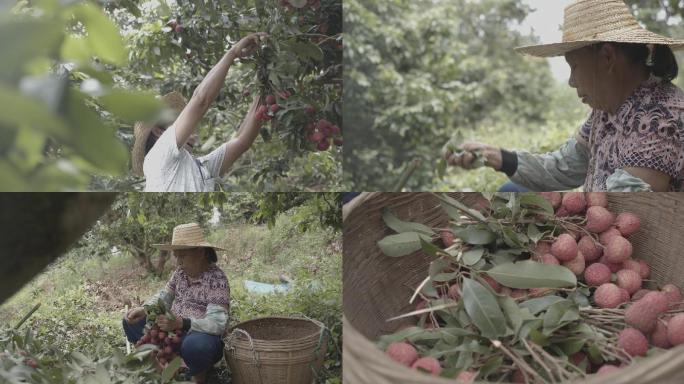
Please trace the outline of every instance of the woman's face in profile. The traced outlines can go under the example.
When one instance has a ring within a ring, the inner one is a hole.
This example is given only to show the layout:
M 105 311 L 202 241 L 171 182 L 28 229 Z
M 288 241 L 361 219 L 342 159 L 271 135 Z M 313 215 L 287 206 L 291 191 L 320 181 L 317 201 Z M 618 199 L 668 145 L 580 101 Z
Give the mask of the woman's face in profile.
M 597 73 L 596 53 L 591 49 L 586 47 L 567 53 L 565 56 L 566 61 L 570 67 L 571 72 L 569 82 L 570 87 L 575 88 L 578 96 L 584 104 L 586 104 L 593 108 L 597 108 L 600 105 L 596 91 L 598 87 L 596 83 Z

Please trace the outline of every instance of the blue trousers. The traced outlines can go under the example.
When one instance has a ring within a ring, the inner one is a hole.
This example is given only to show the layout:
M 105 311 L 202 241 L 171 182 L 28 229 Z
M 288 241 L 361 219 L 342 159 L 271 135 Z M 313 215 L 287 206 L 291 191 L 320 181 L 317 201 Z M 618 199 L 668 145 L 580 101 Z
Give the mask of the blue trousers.
M 518 185 L 510 181 L 509 181 L 502 185 L 498 191 L 499 192 L 513 192 L 517 193 L 524 192 L 531 192 L 526 188 Z
M 211 367 L 223 357 L 223 341 L 219 335 L 212 335 L 204 333 L 191 331 L 183 337 L 180 346 L 180 355 L 189 369 L 189 374 L 194 376 L 207 370 Z M 130 324 L 123 318 L 123 327 L 126 337 L 131 343 L 135 343 L 143 336 L 146 319 L 144 318 L 137 323 Z

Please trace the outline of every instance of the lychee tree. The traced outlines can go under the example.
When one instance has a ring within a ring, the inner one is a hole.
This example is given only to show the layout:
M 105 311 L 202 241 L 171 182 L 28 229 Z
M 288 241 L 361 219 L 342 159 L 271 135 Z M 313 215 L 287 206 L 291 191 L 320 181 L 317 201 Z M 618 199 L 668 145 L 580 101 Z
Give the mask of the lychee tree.
M 206 153 L 231 137 L 239 125 L 253 97 L 261 95 L 263 106 L 258 116 L 264 121 L 261 138 L 234 168 L 223 188 L 227 190 L 332 190 L 341 188 L 341 130 L 342 46 L 342 15 L 341 0 L 304 1 L 213 1 L 193 0 L 171 7 L 162 2 L 156 7 L 147 7 L 137 15 L 128 7 L 115 7 L 110 11 L 121 27 L 130 52 L 130 65 L 118 71 L 119 83 L 126 88 L 140 88 L 160 94 L 178 90 L 188 98 L 209 70 L 233 44 L 248 34 L 259 31 L 269 33 L 254 56 L 235 63 L 231 68 L 224 86 L 200 126 L 201 145 L 200 152 Z M 131 125 L 124 123 L 120 125 L 120 134 L 131 141 Z M 107 181 L 100 180 L 98 187 L 108 186 Z

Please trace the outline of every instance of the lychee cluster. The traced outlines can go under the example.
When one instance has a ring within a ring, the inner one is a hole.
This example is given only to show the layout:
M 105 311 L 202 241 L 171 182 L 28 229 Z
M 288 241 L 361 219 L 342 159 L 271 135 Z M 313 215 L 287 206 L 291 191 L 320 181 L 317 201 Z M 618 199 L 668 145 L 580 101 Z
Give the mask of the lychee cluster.
M 343 141 L 340 128 L 336 125 L 325 119 L 320 119 L 314 122 L 310 122 L 305 128 L 305 133 L 308 141 L 314 144 L 317 150 L 321 151 L 325 151 L 329 149 L 331 144 L 331 138 L 336 146 L 343 146 Z
M 152 351 L 152 356 L 156 358 L 159 363 L 162 367 L 172 361 L 178 354 L 184 333 L 181 331 L 169 333 L 162 331 L 156 324 L 146 331 L 142 338 L 135 344 L 138 347 L 147 344 L 152 344 L 158 346 L 157 350 Z
M 540 194 L 554 208 L 553 228 L 528 248 L 532 259 L 545 264 L 562 265 L 576 275 L 582 289 L 589 293 L 589 303 L 595 308 L 588 308 L 598 313 L 619 316 L 615 324 L 610 324 L 616 337 L 607 342 L 627 357 L 645 356 L 651 347 L 666 348 L 684 344 L 684 313 L 676 313 L 682 306 L 682 293 L 676 285 L 668 284 L 656 289 L 647 289 L 643 284 L 650 276 L 650 266 L 645 261 L 634 258 L 636 252 L 629 237 L 641 230 L 641 219 L 631 212 L 613 212 L 609 210 L 606 193 L 566 193 L 546 192 Z M 408 367 L 434 375 L 450 372 L 448 363 L 425 353 L 420 343 L 400 340 L 389 345 L 385 351 L 388 357 Z M 461 273 L 478 281 L 498 296 L 512 297 L 517 304 L 559 291 L 548 288 L 517 289 L 505 286 L 487 274 L 486 270 L 473 274 L 471 269 L 460 266 L 453 267 L 447 271 Z M 608 360 L 599 362 L 589 359 L 586 352 L 580 351 L 568 356 L 569 361 L 586 372 L 602 375 L 622 368 L 629 360 Z M 448 326 L 448 321 L 440 317 L 439 311 L 426 312 L 432 302 L 423 298 L 418 300 L 414 311 L 423 329 L 430 330 Z M 459 279 L 433 284 L 438 293 L 440 302 L 460 301 L 464 296 Z M 441 229 L 437 232 L 444 248 L 450 251 L 467 242 L 465 238 L 457 240 L 451 230 Z M 511 370 L 504 373 L 507 381 L 524 383 L 526 379 L 521 368 L 513 366 Z M 458 382 L 468 383 L 477 378 L 478 371 L 464 370 L 452 377 Z M 528 257 L 523 252 L 517 261 Z

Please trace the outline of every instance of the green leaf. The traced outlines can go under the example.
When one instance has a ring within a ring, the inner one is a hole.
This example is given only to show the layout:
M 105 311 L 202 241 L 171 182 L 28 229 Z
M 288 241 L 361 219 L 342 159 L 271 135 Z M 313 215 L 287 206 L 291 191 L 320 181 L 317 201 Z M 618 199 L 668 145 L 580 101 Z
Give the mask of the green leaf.
M 520 308 L 528 308 L 531 314 L 535 315 L 545 310 L 552 305 L 562 301 L 566 301 L 568 300 L 558 296 L 553 295 L 543 296 L 545 297 L 531 299 L 524 302 L 520 304 Z
M 522 325 L 523 320 L 523 316 L 520 310 L 520 306 L 511 298 L 507 296 L 497 297 L 497 299 L 506 316 L 507 321 L 508 325 L 512 330 L 513 334 L 517 334 L 520 329 Z
M 436 257 L 440 254 L 444 254 L 444 251 L 440 248 L 430 242 L 424 240 L 424 235 L 418 234 L 418 235 L 420 239 L 421 249 L 426 253 L 434 257 Z
M 155 99 L 154 94 L 150 93 L 125 91 L 117 89 L 112 91 L 108 94 L 99 98 L 99 100 L 104 108 L 116 115 L 116 117 L 131 123 L 139 121 L 149 121 L 159 114 L 163 106 L 161 102 Z
M 0 50 L 3 54 L 0 69 L 0 73 L 14 74 L 29 61 L 36 58 L 53 54 L 59 47 L 62 41 L 64 24 L 56 20 L 47 20 L 27 19 L 15 14 L 9 14 L 0 21 Z M 3 114 L 7 109 L 3 104 Z
M 78 91 L 70 90 L 67 99 L 67 117 L 73 132 L 64 142 L 68 145 L 77 150 L 78 154 L 95 166 L 114 175 L 119 174 L 125 171 L 129 158 L 128 150 L 115 136 L 114 128 L 103 124 L 96 112 L 86 106 L 85 97 Z
M 290 41 L 292 42 L 283 43 L 283 47 L 284 46 L 301 58 L 305 60 L 309 59 L 315 61 L 321 61 L 323 58 L 323 52 L 319 46 L 315 44 L 309 42 L 297 41 Z
M 564 326 L 571 322 L 579 319 L 579 313 L 577 308 L 574 303 L 568 300 L 564 300 L 550 306 L 545 313 L 543 325 L 545 335 L 549 335 L 555 331 L 555 330 Z
M 474 209 L 468 207 L 462 203 L 446 195 L 442 194 L 435 195 L 442 201 L 442 206 L 450 217 L 451 217 L 455 220 L 459 220 L 463 212 L 464 212 L 480 221 L 485 222 L 486 218 L 478 211 Z
M 527 231 L 527 235 L 530 240 L 536 244 L 543 237 L 544 233 L 540 232 L 536 225 L 533 223 L 529 223 Z
M 558 265 L 550 265 L 527 260 L 515 263 L 500 264 L 485 272 L 502 285 L 512 288 L 522 289 L 533 288 L 556 288 L 575 287 L 577 283 L 576 277 L 568 268 Z
M 554 211 L 552 206 L 549 201 L 539 195 L 532 193 L 521 193 L 519 197 L 520 199 L 520 205 L 528 207 L 536 207 L 540 208 L 549 215 L 553 215 Z
M 84 3 L 68 8 L 64 11 L 66 15 L 72 14 L 78 20 L 82 22 L 85 27 L 87 34 L 87 40 L 90 51 L 101 59 L 115 65 L 121 66 L 127 63 L 128 55 L 116 24 L 105 15 L 102 10 L 92 4 Z
M 435 235 L 435 232 L 429 227 L 423 224 L 419 223 L 403 221 L 399 219 L 388 209 L 384 209 L 382 217 L 386 225 L 398 233 L 409 232 L 415 232 L 423 234 L 429 236 Z
M 175 373 L 179 368 L 181 364 L 181 358 L 177 356 L 174 360 L 169 363 L 163 371 L 162 374 L 162 383 L 168 383 L 173 377 Z
M 419 234 L 415 232 L 406 232 L 398 234 L 391 235 L 384 238 L 377 243 L 385 255 L 392 257 L 401 257 L 412 253 L 421 249 L 421 240 Z
M 462 298 L 466 311 L 476 327 L 480 330 L 483 337 L 494 338 L 503 336 L 506 332 L 506 323 L 504 315 L 493 293 L 478 282 L 468 278 L 463 278 Z
M 470 266 L 471 266 L 477 263 L 483 257 L 485 250 L 486 249 L 478 247 L 467 251 L 463 253 L 462 259 L 464 264 Z
M 480 229 L 473 227 L 468 227 L 462 230 L 454 231 L 455 235 L 460 238 L 466 243 L 477 245 L 485 245 L 494 242 L 497 238 L 495 234 L 487 229 Z

